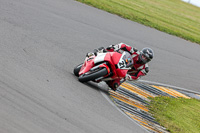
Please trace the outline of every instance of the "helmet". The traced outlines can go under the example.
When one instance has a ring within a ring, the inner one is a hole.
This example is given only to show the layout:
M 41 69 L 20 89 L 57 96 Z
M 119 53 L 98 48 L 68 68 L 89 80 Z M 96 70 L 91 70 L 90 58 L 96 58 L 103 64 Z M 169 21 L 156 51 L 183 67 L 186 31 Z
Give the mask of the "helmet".
M 151 61 L 152 58 L 153 60 L 154 53 L 152 49 L 150 48 L 143 48 L 140 52 L 139 57 L 139 61 L 141 64 L 145 64 L 150 61 Z

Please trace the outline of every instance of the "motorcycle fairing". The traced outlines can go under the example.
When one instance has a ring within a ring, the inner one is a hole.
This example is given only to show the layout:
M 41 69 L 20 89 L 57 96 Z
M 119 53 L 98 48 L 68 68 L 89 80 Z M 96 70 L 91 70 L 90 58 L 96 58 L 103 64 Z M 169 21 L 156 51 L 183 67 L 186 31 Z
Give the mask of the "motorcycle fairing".
M 133 63 L 131 56 L 128 52 L 123 52 L 122 54 L 117 52 L 108 52 L 106 53 L 98 53 L 98 55 L 96 56 L 91 56 L 89 59 L 88 56 L 85 60 L 84 64 L 83 64 L 79 73 L 79 75 L 81 75 L 89 71 L 93 71 L 93 69 L 97 69 L 101 67 L 105 67 L 107 69 L 108 73 L 108 74 L 104 76 L 105 78 L 110 75 L 110 67 L 112 71 L 112 74 L 110 78 L 114 79 L 123 78 L 126 76 L 127 72 L 128 71 L 130 66 L 134 64 Z
M 127 72 L 130 68 L 129 67 L 133 65 L 133 61 L 130 54 L 127 52 L 123 52 L 122 54 L 117 52 L 108 52 L 110 53 L 106 55 L 104 61 L 110 62 L 109 63 L 111 66 L 111 70 L 116 70 L 111 72 L 115 73 L 112 75 L 118 75 L 118 76 L 118 78 L 122 78 L 126 76 Z M 111 77 L 114 79 L 116 79 L 117 77 L 113 76 Z M 117 65 L 117 69 L 116 67 Z
M 84 63 L 81 68 L 79 72 L 79 75 L 81 75 L 87 72 L 93 67 L 94 67 L 94 62 L 95 56 L 91 56 L 90 58 L 87 57 L 84 62 Z
M 98 54 L 94 60 L 94 64 L 99 64 L 97 63 L 103 62 L 106 55 L 106 53 L 98 53 Z

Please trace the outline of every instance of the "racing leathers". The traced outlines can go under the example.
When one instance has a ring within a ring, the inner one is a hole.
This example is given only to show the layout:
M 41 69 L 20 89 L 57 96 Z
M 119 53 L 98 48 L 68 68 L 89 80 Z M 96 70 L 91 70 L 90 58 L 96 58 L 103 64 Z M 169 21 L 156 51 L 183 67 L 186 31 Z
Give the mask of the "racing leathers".
M 132 56 L 134 64 L 130 70 L 128 72 L 125 78 L 127 80 L 138 80 L 141 76 L 145 76 L 147 74 L 149 70 L 147 62 L 146 64 L 142 63 L 139 59 L 140 52 L 137 49 L 130 46 L 124 43 L 119 43 L 119 44 L 109 46 L 107 49 L 106 47 L 106 51 L 112 52 L 115 51 L 125 51 L 129 52 Z M 123 81 L 119 79 L 115 80 L 105 82 L 109 85 L 108 86 L 114 90 L 118 89 L 117 88 Z

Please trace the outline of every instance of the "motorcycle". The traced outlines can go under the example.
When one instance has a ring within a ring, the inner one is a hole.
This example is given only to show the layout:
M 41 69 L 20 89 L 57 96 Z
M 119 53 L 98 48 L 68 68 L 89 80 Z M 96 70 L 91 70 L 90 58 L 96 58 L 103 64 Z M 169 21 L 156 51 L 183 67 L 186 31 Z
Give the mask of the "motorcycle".
M 134 62 L 133 63 L 132 57 L 129 52 L 124 51 L 123 53 L 122 53 L 118 51 L 117 52 L 113 52 L 99 53 L 97 55 L 93 55 L 89 57 L 86 57 L 84 63 L 83 63 L 79 65 L 74 68 L 74 73 L 77 77 L 78 75 L 78 80 L 81 82 L 85 82 L 92 81 L 96 82 L 107 81 L 118 79 L 125 79 L 125 77 L 128 71 L 132 67 Z

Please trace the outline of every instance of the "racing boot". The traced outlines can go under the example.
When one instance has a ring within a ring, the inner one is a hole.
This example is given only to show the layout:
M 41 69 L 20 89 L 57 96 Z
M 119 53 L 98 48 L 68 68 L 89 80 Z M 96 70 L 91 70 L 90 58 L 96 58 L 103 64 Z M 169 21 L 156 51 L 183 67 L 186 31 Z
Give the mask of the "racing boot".
M 111 81 L 106 81 L 107 85 L 114 91 L 116 91 L 120 84 L 119 80 L 113 80 Z

